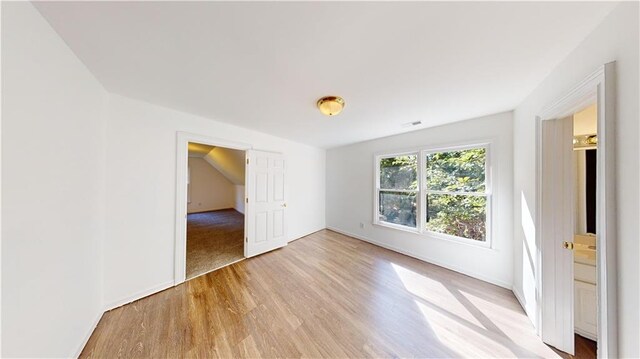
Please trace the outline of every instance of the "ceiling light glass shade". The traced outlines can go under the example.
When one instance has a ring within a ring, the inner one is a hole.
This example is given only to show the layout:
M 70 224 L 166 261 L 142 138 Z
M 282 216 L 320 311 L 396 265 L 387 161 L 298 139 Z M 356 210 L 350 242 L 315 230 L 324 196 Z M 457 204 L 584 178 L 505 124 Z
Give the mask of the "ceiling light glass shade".
M 317 105 L 318 109 L 324 114 L 328 116 L 333 116 L 339 114 L 343 109 L 345 104 L 344 100 L 340 97 L 334 96 L 328 96 L 322 98 L 318 100 Z

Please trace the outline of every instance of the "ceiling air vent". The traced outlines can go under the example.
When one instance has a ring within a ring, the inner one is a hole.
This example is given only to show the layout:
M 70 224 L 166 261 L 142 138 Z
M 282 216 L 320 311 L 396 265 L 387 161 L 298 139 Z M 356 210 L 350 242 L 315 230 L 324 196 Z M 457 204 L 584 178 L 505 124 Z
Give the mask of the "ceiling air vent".
M 420 121 L 416 121 L 412 122 L 409 122 L 402 125 L 402 127 L 411 127 L 420 125 L 423 123 Z

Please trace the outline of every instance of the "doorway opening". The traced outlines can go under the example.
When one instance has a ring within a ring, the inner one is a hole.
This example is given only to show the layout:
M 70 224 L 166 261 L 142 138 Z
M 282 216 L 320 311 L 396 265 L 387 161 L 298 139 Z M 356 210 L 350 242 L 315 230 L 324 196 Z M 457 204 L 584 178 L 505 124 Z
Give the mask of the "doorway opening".
M 186 269 L 186 280 L 191 279 L 244 259 L 245 167 L 245 151 L 194 142 L 188 142 L 187 180 Z
M 188 222 L 191 215 L 192 233 L 207 240 L 213 239 L 212 231 L 229 234 L 244 240 L 241 245 L 242 257 L 237 256 L 237 241 L 227 247 L 234 247 L 234 256 L 240 260 L 259 255 L 286 246 L 288 242 L 287 229 L 288 212 L 286 198 L 288 194 L 286 170 L 287 161 L 282 153 L 252 149 L 252 145 L 183 132 L 177 132 L 176 163 L 176 187 L 174 285 L 178 285 L 186 280 L 235 262 L 230 255 L 219 256 L 220 250 L 213 250 L 214 258 L 205 254 L 211 252 L 200 248 L 204 260 L 196 259 L 194 271 L 187 275 L 188 249 Z M 206 205 L 206 201 L 200 200 L 195 191 L 196 179 L 193 172 L 198 163 L 206 168 L 202 162 L 192 158 L 200 158 L 220 172 L 224 172 L 223 176 L 234 185 L 226 190 L 232 194 L 233 201 L 221 208 Z M 194 243 L 195 251 L 200 247 L 220 249 L 220 246 Z M 198 262 L 206 264 L 201 267 Z
M 556 251 L 553 255 L 556 268 L 569 275 L 546 275 L 547 281 L 555 281 L 556 299 L 559 303 L 555 310 L 555 318 L 565 320 L 572 331 L 563 338 L 569 345 L 562 347 L 562 341 L 551 344 L 557 348 L 581 358 L 597 358 L 597 324 L 596 255 L 597 245 L 596 241 L 597 225 L 596 217 L 597 203 L 596 189 L 597 183 L 597 105 L 594 103 L 568 116 L 558 119 L 545 121 L 542 126 L 544 165 L 542 169 L 543 178 L 543 210 L 548 219 L 543 225 L 544 235 L 554 239 Z
M 616 305 L 615 204 L 615 172 L 613 124 L 615 114 L 614 79 L 614 63 L 609 63 L 598 69 L 543 112 L 537 119 L 537 186 L 536 219 L 537 224 L 536 243 L 540 249 L 536 277 L 539 290 L 537 328 L 544 342 L 564 352 L 585 357 L 616 357 L 617 310 Z
M 577 112 L 571 117 L 573 124 L 573 164 L 574 174 L 573 178 L 574 194 L 574 234 L 573 238 L 574 270 L 573 290 L 574 294 L 574 311 L 575 353 L 577 357 L 596 358 L 597 350 L 597 255 L 597 245 L 596 241 L 597 227 L 596 217 L 597 203 L 597 104 L 593 103 L 584 109 Z

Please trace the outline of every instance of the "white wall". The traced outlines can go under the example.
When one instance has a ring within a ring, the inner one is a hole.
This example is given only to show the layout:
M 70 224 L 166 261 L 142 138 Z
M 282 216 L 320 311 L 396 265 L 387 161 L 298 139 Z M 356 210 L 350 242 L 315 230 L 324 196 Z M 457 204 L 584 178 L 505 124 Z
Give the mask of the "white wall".
M 574 114 L 573 119 L 573 130 L 574 136 L 581 135 L 589 135 L 597 133 L 597 105 L 593 104 L 583 110 L 578 112 Z
M 235 207 L 235 186 L 221 173 L 202 158 L 194 157 L 189 157 L 188 162 L 190 172 L 189 193 L 190 202 L 186 205 L 188 213 L 200 212 L 231 208 Z
M 105 264 L 105 302 L 108 308 L 144 293 L 171 285 L 174 279 L 175 211 L 175 201 L 176 131 L 183 131 L 227 140 L 252 144 L 255 149 L 283 152 L 288 160 L 286 179 L 290 190 L 287 195 L 288 211 L 288 236 L 291 240 L 325 228 L 325 150 L 319 149 L 283 139 L 189 114 L 110 94 L 109 118 L 107 132 L 107 215 L 106 219 L 107 237 L 104 248 Z
M 535 215 L 535 116 L 546 106 L 561 96 L 601 65 L 615 60 L 617 64 L 617 126 L 616 133 L 618 206 L 616 210 L 618 218 L 617 228 L 618 239 L 619 353 L 620 357 L 640 357 L 639 340 L 640 304 L 639 291 L 640 274 L 638 257 L 640 253 L 638 236 L 639 166 L 639 125 L 638 55 L 639 49 L 638 2 L 621 4 L 564 60 L 514 112 L 514 136 L 518 142 L 514 155 L 514 290 L 522 298 L 530 318 L 536 318 L 535 264 L 537 252 L 533 222 Z
M 328 227 L 423 259 L 430 262 L 509 288 L 512 284 L 512 113 L 503 113 L 481 118 L 360 143 L 327 151 L 327 210 L 326 217 Z M 493 183 L 493 249 L 425 236 L 373 225 L 374 153 L 407 149 L 419 146 L 442 146 L 483 141 L 489 139 L 492 143 L 491 156 Z M 361 222 L 365 224 L 364 230 L 358 226 Z
M 243 185 L 235 185 L 234 188 L 234 209 L 239 212 L 243 214 L 245 213 L 245 186 Z
M 13 3 L 2 2 L 2 195 L 2 357 L 76 357 L 102 312 L 101 247 L 104 231 L 104 147 L 105 121 L 101 115 L 106 97 L 105 91 L 29 2 Z

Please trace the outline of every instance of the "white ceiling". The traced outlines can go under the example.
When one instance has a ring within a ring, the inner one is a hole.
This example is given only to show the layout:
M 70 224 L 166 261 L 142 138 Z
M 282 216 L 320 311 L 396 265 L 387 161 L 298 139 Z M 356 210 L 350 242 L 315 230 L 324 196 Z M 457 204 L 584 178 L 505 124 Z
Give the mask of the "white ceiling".
M 492 2 L 455 3 L 431 2 L 418 3 L 324 2 L 235 2 L 39 2 L 34 4 L 103 85 L 112 92 L 321 147 L 332 147 L 514 109 L 543 79 L 617 4 L 609 2 Z M 343 113 L 334 117 L 323 117 L 315 107 L 316 99 L 326 95 L 340 95 L 347 101 Z M 423 121 L 419 127 L 402 127 L 406 122 Z

